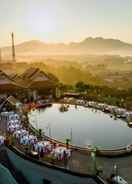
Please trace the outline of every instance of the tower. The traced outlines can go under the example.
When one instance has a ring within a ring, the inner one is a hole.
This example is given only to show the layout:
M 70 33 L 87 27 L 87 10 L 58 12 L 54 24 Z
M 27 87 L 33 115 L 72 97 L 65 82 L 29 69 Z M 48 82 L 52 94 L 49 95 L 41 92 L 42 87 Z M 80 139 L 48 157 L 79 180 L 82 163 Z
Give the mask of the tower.
M 12 31 L 11 35 L 12 39 L 12 61 L 15 62 L 16 62 L 15 54 L 15 50 L 14 39 L 14 33 Z

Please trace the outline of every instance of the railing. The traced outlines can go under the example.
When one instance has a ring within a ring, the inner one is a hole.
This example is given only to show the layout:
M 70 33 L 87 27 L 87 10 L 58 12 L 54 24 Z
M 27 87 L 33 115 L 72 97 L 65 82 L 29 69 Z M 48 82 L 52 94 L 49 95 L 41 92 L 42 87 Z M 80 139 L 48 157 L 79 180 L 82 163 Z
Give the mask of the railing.
M 125 147 L 121 148 L 107 150 L 103 149 L 97 149 L 96 155 L 99 156 L 114 157 L 120 156 L 124 156 L 130 154 L 132 154 L 132 149 L 131 150 L 127 150 L 127 148 Z M 71 149 L 76 150 L 80 152 L 89 155 L 87 154 L 91 154 L 92 148 L 84 148 L 77 146 L 76 146 L 69 144 L 69 146 Z M 65 145 L 67 144 L 63 143 L 62 142 L 47 136 L 45 136 L 45 140 L 46 139 L 53 142 L 58 144 L 62 146 L 67 146 Z M 38 135 L 39 135 L 38 131 L 30 124 L 30 129 L 35 133 Z M 132 147 L 132 145 L 130 145 L 131 147 Z
M 99 176 L 88 174 L 81 173 L 73 171 L 70 170 L 63 167 L 60 167 L 48 162 L 44 161 L 42 163 L 42 161 L 31 157 L 26 154 L 15 147 L 10 145 L 10 146 L 7 145 L 8 148 L 12 151 L 19 156 L 24 159 L 32 162 L 41 166 L 47 167 L 53 169 L 60 171 L 64 173 L 65 173 L 75 176 L 79 177 L 90 178 L 97 182 L 99 184 L 105 184 L 105 181 L 101 178 Z

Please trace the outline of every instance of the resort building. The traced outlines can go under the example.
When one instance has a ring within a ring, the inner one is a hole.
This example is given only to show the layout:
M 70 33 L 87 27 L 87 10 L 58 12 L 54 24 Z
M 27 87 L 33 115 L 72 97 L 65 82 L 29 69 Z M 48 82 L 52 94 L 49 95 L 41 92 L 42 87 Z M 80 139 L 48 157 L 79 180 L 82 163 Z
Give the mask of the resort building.
M 29 87 L 30 89 L 33 93 L 34 99 L 36 95 L 36 94 L 40 94 L 41 95 L 45 94 L 49 95 L 50 94 L 55 95 L 55 91 L 58 81 L 58 79 L 54 76 L 53 75 L 48 73 L 48 74 L 43 71 L 42 71 L 38 68 L 30 68 L 26 70 L 21 76 L 21 77 L 24 81 L 27 80 L 30 82 L 30 87 Z
M 8 94 L 16 96 L 16 97 L 21 96 L 28 96 L 28 98 L 32 98 L 36 99 L 38 95 L 55 95 L 56 89 L 56 88 L 58 81 L 52 74 L 48 74 L 44 72 L 37 68 L 30 68 L 24 72 L 21 76 L 16 75 L 18 74 L 10 75 L 10 76 L 5 73 L 2 71 L 0 71 L 0 92 L 1 96 L 3 94 L 6 96 L 8 96 Z M 19 95 L 20 94 L 22 95 Z
M 1 96 L 3 94 L 4 96 L 8 96 L 8 94 L 12 94 L 13 95 L 19 92 L 20 91 L 24 90 L 26 89 L 26 85 L 25 85 L 21 82 L 16 82 L 16 81 L 11 79 L 10 76 L 9 76 L 5 73 L 2 71 L 0 71 L 0 92 Z

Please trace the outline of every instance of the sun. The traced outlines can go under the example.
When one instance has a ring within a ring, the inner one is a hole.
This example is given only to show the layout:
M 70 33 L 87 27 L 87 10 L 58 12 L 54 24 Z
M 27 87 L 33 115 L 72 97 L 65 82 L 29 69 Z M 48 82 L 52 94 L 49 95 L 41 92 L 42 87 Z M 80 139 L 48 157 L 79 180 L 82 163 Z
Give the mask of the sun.
M 56 17 L 54 13 L 50 11 L 46 10 L 42 8 L 39 8 L 39 11 L 35 11 L 33 10 L 29 12 L 28 11 L 27 21 L 27 25 L 31 32 L 34 33 L 48 33 L 55 32 L 57 28 Z

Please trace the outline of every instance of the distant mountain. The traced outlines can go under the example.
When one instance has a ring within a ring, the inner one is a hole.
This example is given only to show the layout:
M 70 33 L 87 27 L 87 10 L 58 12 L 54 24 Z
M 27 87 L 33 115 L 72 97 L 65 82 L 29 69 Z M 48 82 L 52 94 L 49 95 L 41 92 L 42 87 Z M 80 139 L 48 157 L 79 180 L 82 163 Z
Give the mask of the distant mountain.
M 88 38 L 87 38 L 80 43 L 79 45 L 81 45 L 83 47 L 90 48 L 105 49 L 132 49 L 132 44 L 126 43 L 119 40 L 113 39 L 105 39 L 101 37 L 94 38 L 90 37 Z
M 94 38 L 90 37 L 87 38 L 80 42 L 74 42 L 67 44 L 62 43 L 52 44 L 42 42 L 37 40 L 33 40 L 21 43 L 21 44 L 16 45 L 16 49 L 17 55 L 27 55 L 25 54 L 34 55 L 38 55 L 55 54 L 112 54 L 127 55 L 132 54 L 132 44 L 126 43 L 119 40 L 113 39 L 105 39 L 101 37 Z M 9 47 L 5 47 L 1 50 L 6 53 L 11 52 L 11 48 Z

